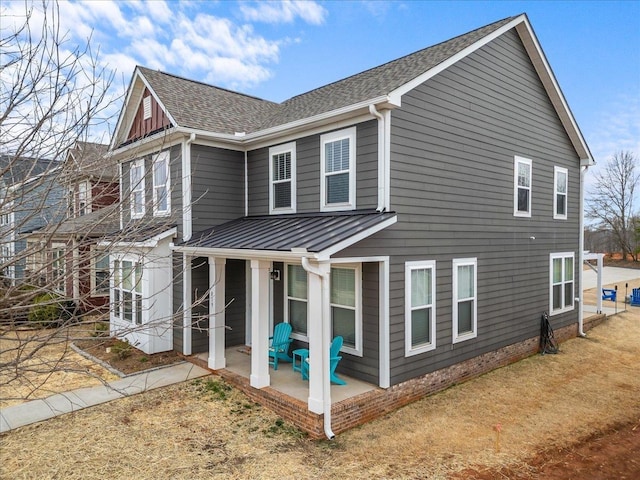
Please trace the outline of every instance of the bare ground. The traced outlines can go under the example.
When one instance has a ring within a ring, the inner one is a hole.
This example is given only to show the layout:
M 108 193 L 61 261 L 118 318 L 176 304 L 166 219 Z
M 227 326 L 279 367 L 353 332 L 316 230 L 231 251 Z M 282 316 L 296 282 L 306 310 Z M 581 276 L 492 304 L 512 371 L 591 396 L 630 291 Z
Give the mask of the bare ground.
M 334 478 L 531 479 L 572 479 L 639 478 L 640 446 L 640 307 L 628 307 L 628 311 L 614 316 L 589 332 L 587 339 L 575 339 L 562 344 L 559 355 L 534 356 L 422 400 L 361 427 L 342 434 L 333 441 L 313 442 L 265 408 L 256 405 L 215 376 L 145 393 L 13 431 L 0 437 L 0 478 L 127 478 L 146 479 L 169 478 Z M 500 438 L 495 429 L 501 424 Z

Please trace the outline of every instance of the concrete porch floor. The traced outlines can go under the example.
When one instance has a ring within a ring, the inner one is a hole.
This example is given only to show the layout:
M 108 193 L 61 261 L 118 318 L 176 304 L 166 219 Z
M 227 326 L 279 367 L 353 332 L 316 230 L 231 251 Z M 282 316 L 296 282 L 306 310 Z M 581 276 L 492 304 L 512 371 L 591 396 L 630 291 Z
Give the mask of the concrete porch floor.
M 301 373 L 292 370 L 292 364 L 280 361 L 276 372 L 271 366 L 269 370 L 270 378 L 270 387 L 286 395 L 306 403 L 308 399 L 308 381 L 302 379 Z M 370 391 L 377 390 L 377 386 L 344 375 L 338 374 L 348 384 L 344 385 L 331 385 L 331 399 L 334 404 Z M 226 369 L 248 379 L 251 371 L 251 355 L 247 351 L 247 347 L 239 345 L 225 349 Z M 206 365 L 208 356 L 207 352 L 194 355 Z

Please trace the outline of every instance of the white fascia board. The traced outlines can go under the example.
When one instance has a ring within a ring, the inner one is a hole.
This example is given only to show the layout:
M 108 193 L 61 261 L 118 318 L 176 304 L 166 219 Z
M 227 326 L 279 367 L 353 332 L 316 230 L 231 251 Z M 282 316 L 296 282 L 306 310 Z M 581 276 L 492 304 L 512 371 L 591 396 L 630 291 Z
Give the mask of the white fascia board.
M 169 237 L 177 235 L 177 228 L 173 227 L 173 228 L 151 237 L 143 241 L 134 242 L 122 241 L 116 242 L 102 241 L 98 243 L 98 246 L 114 247 L 119 248 L 129 248 L 152 249 L 156 247 L 161 241 Z
M 573 145 L 580 157 L 582 163 L 587 163 L 587 167 L 595 164 L 595 162 L 589 148 L 581 132 L 551 68 L 533 30 L 526 16 L 522 14 L 521 19 L 516 26 L 516 30 L 519 35 L 544 86 L 561 121 L 571 140 Z
M 185 253 L 192 256 L 200 256 L 254 260 L 285 261 L 300 263 L 303 256 L 309 256 L 309 253 L 296 253 L 284 251 L 257 250 L 245 249 L 212 248 L 202 247 L 195 247 L 172 245 L 171 248 L 173 251 Z
M 526 19 L 526 15 L 520 15 L 511 21 L 490 34 L 486 36 L 434 67 L 427 71 L 393 91 L 389 94 L 389 98 L 393 101 L 394 104 L 401 105 L 401 97 L 423 83 L 451 66 L 500 36 Z
M 130 160 L 152 153 L 156 152 L 160 149 L 168 148 L 180 143 L 184 140 L 184 134 L 174 127 L 157 133 L 153 135 L 114 150 L 109 153 L 109 158 L 116 158 L 117 161 Z
M 349 247 L 360 241 L 365 239 L 386 228 L 396 223 L 397 221 L 397 215 L 394 216 L 359 233 L 351 236 L 332 246 L 320 252 L 316 256 L 319 261 L 328 261 L 332 255 Z

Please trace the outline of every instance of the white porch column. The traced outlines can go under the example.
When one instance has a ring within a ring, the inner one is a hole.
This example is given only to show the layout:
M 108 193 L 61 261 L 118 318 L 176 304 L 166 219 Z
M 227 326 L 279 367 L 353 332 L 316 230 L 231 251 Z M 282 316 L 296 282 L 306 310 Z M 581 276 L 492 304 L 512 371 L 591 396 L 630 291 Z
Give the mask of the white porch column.
M 252 297 L 251 308 L 252 349 L 251 354 L 251 366 L 250 385 L 255 388 L 262 388 L 270 385 L 269 364 L 268 348 L 269 342 L 269 272 L 271 265 L 270 261 L 258 260 L 251 260 L 251 293 Z
M 322 277 L 313 273 L 309 272 L 307 276 L 308 282 L 308 301 L 307 308 L 309 347 L 309 388 L 308 407 L 310 411 L 319 414 L 324 413 L 323 378 L 323 371 L 328 367 L 323 364 L 324 357 L 328 357 L 329 346 L 325 345 L 323 331 L 323 321 L 330 321 L 330 314 L 328 297 L 325 305 L 325 296 L 322 289 L 329 286 L 322 283 Z M 324 275 L 329 273 L 330 265 L 321 263 L 318 267 L 312 266 Z M 323 357 L 325 348 L 328 353 Z
M 183 353 L 186 355 L 192 355 L 192 309 L 191 307 L 193 302 L 192 295 L 192 268 L 191 263 L 192 257 L 183 252 L 183 255 L 183 327 Z
M 209 334 L 209 348 L 208 367 L 215 370 L 225 368 L 226 364 L 225 353 L 225 272 L 226 258 L 209 257 Z

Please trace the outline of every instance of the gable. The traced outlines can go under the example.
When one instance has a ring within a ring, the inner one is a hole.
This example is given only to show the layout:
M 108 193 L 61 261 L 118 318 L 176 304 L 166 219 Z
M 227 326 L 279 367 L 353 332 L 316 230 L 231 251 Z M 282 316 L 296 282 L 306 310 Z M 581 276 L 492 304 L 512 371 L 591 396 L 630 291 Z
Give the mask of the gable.
M 168 116 L 147 87 L 145 87 L 132 122 L 124 143 L 132 142 L 173 126 Z

